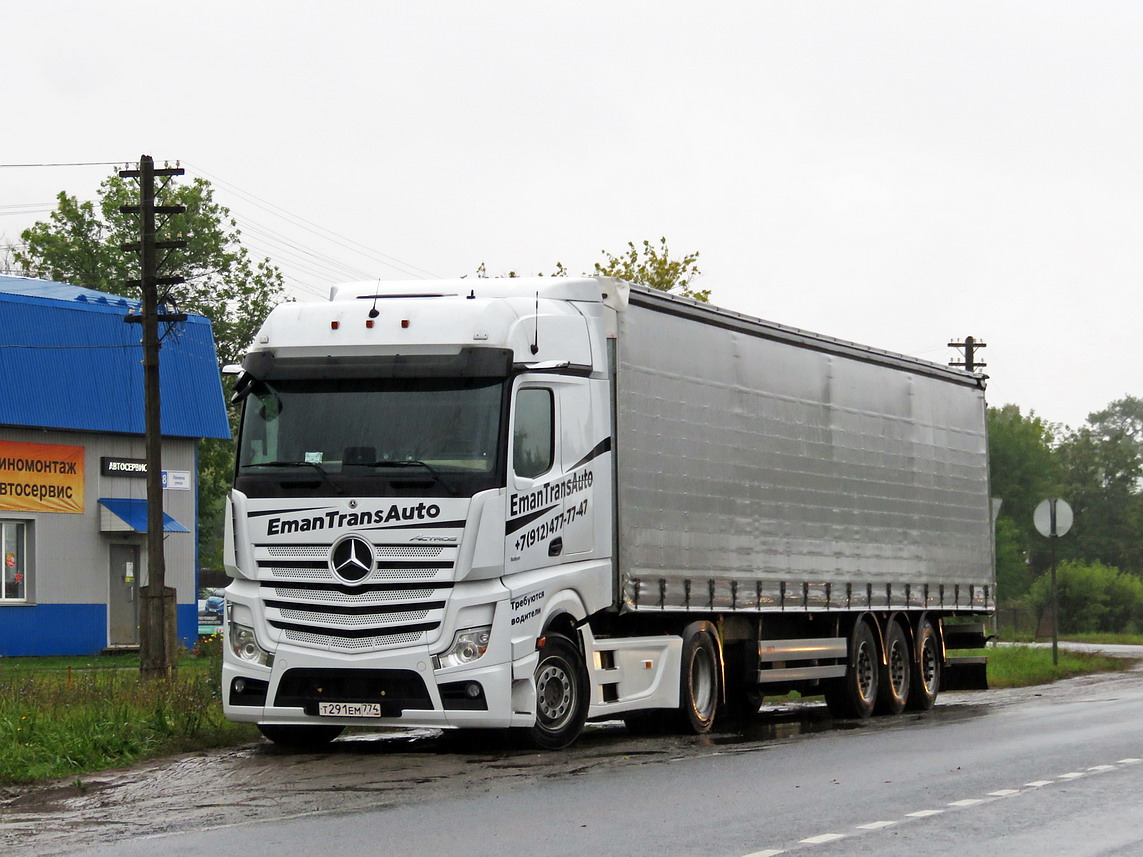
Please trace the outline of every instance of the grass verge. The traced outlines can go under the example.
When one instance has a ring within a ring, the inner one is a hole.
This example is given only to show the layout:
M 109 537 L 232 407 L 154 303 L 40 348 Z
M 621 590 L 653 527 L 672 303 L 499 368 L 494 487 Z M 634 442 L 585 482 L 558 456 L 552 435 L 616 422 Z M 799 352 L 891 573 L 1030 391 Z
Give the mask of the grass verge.
M 1053 665 L 1051 648 L 1016 645 L 1005 645 L 983 649 L 949 652 L 956 656 L 984 656 L 988 658 L 988 686 L 993 689 L 1013 688 L 1044 684 L 1079 675 L 1101 672 L 1127 671 L 1133 664 L 1133 660 L 1094 653 L 1083 653 L 1064 650 L 1059 650 L 1059 665 Z
M 221 652 L 207 651 L 198 656 L 181 658 L 175 678 L 143 681 L 138 674 L 138 657 L 112 656 L 93 658 L 24 658 L 0 660 L 0 785 L 23 784 L 46 779 L 75 776 L 173 753 L 238 744 L 252 739 L 258 734 L 251 725 L 231 723 L 223 718 L 219 685 Z

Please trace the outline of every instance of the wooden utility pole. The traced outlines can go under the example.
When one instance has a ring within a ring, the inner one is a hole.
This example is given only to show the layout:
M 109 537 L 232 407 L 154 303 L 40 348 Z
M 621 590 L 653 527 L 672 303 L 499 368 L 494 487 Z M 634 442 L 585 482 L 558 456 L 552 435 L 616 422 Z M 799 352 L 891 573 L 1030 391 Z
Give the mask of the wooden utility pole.
M 180 277 L 158 277 L 157 250 L 184 248 L 186 241 L 156 241 L 156 215 L 183 213 L 185 206 L 156 206 L 155 178 L 182 175 L 184 170 L 177 168 L 155 169 L 151 156 L 142 155 L 137 170 L 125 170 L 118 173 L 123 178 L 138 178 L 140 187 L 140 206 L 123 206 L 121 212 L 140 214 L 140 241 L 122 245 L 124 250 L 140 253 L 141 273 L 139 281 L 129 281 L 128 285 L 137 285 L 142 291 L 142 314 L 126 316 L 126 322 L 142 323 L 145 424 L 147 518 L 147 583 L 140 591 L 140 627 L 141 675 L 147 679 L 170 676 L 176 668 L 177 624 L 175 588 L 166 586 L 165 576 L 159 352 L 160 348 L 159 322 L 180 320 L 177 315 L 160 314 L 158 286 L 182 282 Z
M 970 336 L 965 338 L 963 342 L 949 342 L 947 347 L 963 349 L 964 361 L 950 361 L 949 366 L 963 368 L 968 372 L 974 372 L 988 364 L 976 360 L 975 351 L 987 347 L 986 343 L 979 342 Z

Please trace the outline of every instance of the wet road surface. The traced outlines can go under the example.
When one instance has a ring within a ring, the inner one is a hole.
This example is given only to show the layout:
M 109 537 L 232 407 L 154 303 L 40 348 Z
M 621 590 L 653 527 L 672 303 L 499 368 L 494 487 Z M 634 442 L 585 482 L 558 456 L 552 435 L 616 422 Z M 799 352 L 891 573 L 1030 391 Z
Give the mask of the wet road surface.
M 239 839 L 242 854 L 326 855 L 332 838 L 339 838 L 338 857 L 392 850 L 404 854 L 449 853 L 448 838 L 469 842 L 466 854 L 632 853 L 631 831 L 643 831 L 658 853 L 716 854 L 732 857 L 800 849 L 804 838 L 847 836 L 862 823 L 886 823 L 862 834 L 877 837 L 882 854 L 905 833 L 943 838 L 942 825 L 958 822 L 945 804 L 981 799 L 973 817 L 981 823 L 1008 808 L 989 792 L 1016 791 L 1002 798 L 1033 805 L 1026 783 L 1045 781 L 1087 794 L 1091 811 L 1109 806 L 1078 778 L 1056 782 L 1058 774 L 1080 773 L 1097 783 L 1091 768 L 1111 766 L 1101 773 L 1109 789 L 1131 777 L 1132 795 L 1140 794 L 1143 764 L 1132 770 L 1120 760 L 1143 756 L 1143 668 L 1128 673 L 1086 677 L 1032 689 L 944 694 L 934 712 L 860 722 L 831 721 L 820 703 L 766 710 L 746 727 L 703 737 L 632 736 L 617 722 L 591 726 L 577 745 L 558 754 L 516 750 L 496 738 L 458 740 L 432 731 L 344 737 L 321 754 L 294 754 L 262 742 L 222 752 L 188 755 L 42 787 L 0 791 L 0 853 L 10 857 L 41 857 L 58 854 L 200 854 L 226 852 Z M 827 839 L 812 844 L 814 857 L 843 853 L 844 841 Z M 1101 732 L 1110 740 L 1105 752 L 1095 752 L 1092 741 Z M 536 826 L 556 806 L 575 809 Z M 555 839 L 538 849 L 537 828 Z M 1134 714 L 1134 727 L 1113 724 Z M 1097 726 L 1096 712 L 1116 720 Z M 1034 735 L 1054 736 L 1037 745 Z M 932 816 L 908 816 L 938 808 Z

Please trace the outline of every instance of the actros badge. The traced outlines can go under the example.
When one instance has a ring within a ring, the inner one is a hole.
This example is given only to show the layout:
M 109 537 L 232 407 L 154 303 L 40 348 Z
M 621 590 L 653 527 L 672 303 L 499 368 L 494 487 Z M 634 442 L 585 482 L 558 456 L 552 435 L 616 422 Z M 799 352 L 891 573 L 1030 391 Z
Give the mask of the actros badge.
M 375 563 L 375 557 L 372 545 L 361 536 L 349 535 L 336 542 L 331 550 L 329 564 L 335 576 L 347 583 L 354 584 L 359 583 L 372 573 Z

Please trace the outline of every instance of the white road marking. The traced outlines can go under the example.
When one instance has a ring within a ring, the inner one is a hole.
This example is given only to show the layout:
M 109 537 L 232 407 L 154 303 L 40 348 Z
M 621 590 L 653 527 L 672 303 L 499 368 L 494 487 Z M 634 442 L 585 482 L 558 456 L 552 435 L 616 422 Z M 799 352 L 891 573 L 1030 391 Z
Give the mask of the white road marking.
M 1101 765 L 1093 766 L 1082 772 L 1074 771 L 1058 775 L 1055 780 L 1038 780 L 1025 783 L 1024 789 L 1039 789 L 1062 780 L 1068 781 L 1078 779 L 1093 773 L 1101 773 L 1117 770 L 1117 765 L 1129 765 L 1143 763 L 1143 759 L 1131 757 L 1119 760 L 1115 765 Z M 948 803 L 948 807 L 970 807 L 988 802 L 988 798 L 1000 798 L 1021 794 L 1021 789 L 1000 789 L 990 792 L 986 798 L 968 798 Z M 847 834 L 827 833 L 802 839 L 797 843 L 809 845 L 830 843 L 847 838 Z M 899 824 L 897 820 L 881 820 L 858 825 L 855 829 L 866 831 L 882 830 Z M 925 809 L 904 814 L 905 819 L 922 819 L 946 813 L 946 809 Z M 785 849 L 767 849 L 743 855 L 743 857 L 774 857 L 787 853 Z

